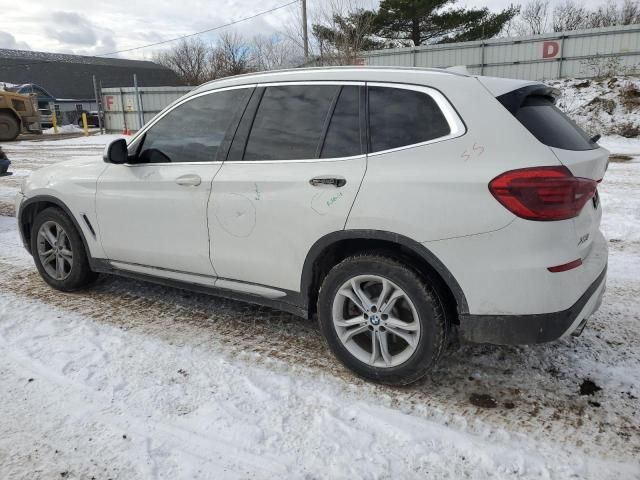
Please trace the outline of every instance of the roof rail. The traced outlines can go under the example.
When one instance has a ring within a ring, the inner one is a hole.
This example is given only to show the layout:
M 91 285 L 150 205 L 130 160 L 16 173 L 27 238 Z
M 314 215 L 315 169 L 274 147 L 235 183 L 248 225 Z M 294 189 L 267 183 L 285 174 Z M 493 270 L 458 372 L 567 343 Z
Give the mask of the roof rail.
M 398 70 L 415 71 L 439 73 L 461 76 L 470 76 L 469 72 L 462 72 L 450 69 L 436 68 L 413 67 L 397 66 L 370 66 L 326 66 L 316 67 L 294 68 L 270 70 L 258 72 L 254 72 L 237 75 L 211 80 L 200 85 L 201 86 L 207 85 L 216 82 L 226 80 L 233 78 L 251 77 L 274 74 L 300 72 L 300 73 L 312 71 L 314 72 L 329 71 L 345 71 L 349 70 L 358 72 L 370 70 Z

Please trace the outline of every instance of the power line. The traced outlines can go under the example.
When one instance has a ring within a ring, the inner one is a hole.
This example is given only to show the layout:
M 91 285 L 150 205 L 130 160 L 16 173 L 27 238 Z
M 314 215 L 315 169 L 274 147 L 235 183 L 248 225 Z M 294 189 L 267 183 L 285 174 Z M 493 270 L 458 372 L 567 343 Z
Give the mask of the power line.
M 104 57 L 160 45 L 165 44 L 211 32 L 244 22 L 275 11 L 282 9 L 299 2 L 301 0 L 293 0 L 285 4 L 257 13 L 253 15 L 236 20 L 228 23 L 190 34 L 185 35 L 162 41 L 112 52 L 95 55 L 92 57 Z M 23 64 L 5 65 L 4 68 L 35 65 L 42 63 L 56 63 L 56 60 L 40 60 L 38 61 Z
M 299 2 L 301 0 L 293 0 L 293 1 L 253 15 L 222 25 L 191 34 L 185 35 L 167 40 L 145 45 L 103 54 L 95 55 L 99 57 L 117 54 L 150 47 L 168 43 L 178 40 L 184 39 L 207 33 L 231 26 L 275 11 Z

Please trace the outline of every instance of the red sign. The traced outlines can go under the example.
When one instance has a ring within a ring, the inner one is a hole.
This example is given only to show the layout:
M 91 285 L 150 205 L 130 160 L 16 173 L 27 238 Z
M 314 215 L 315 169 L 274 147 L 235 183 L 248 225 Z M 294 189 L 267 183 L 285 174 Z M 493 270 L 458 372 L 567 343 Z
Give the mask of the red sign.
M 112 96 L 106 96 L 105 98 L 106 110 L 111 110 L 112 107 L 114 102 L 114 97 Z
M 560 50 L 560 46 L 559 42 L 555 41 L 545 41 L 543 44 L 543 59 L 550 59 L 555 58 L 558 54 Z

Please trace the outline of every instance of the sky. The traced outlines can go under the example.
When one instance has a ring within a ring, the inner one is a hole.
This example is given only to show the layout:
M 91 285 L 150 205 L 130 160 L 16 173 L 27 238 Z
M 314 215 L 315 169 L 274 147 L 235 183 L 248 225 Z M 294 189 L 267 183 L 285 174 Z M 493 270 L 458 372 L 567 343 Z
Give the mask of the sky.
M 257 2 L 249 0 L 111 0 L 103 1 L 81 0 L 0 0 L 0 11 L 2 15 L 0 26 L 0 48 L 23 49 L 85 55 L 93 55 L 109 53 L 165 40 L 218 26 L 287 3 L 292 0 L 262 0 Z M 248 39 L 257 34 L 271 35 L 284 30 L 300 18 L 298 3 L 282 9 L 230 27 Z M 354 2 L 369 8 L 377 6 L 378 0 L 308 0 L 310 18 L 332 1 Z M 456 4 L 471 7 L 487 7 L 493 10 L 499 10 L 518 1 L 504 0 L 463 0 Z M 151 59 L 154 52 L 167 46 L 142 49 L 120 54 L 122 58 Z M 215 40 L 217 32 L 201 36 L 204 40 L 210 42 Z M 585 5 L 593 6 L 601 4 L 604 0 L 584 0 Z M 550 0 L 555 3 L 562 0 Z

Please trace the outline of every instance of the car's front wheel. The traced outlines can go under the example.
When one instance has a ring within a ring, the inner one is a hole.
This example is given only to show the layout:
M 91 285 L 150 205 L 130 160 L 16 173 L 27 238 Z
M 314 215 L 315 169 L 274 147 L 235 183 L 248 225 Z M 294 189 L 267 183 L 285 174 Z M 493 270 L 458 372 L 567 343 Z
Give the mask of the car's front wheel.
M 411 383 L 426 375 L 435 365 L 445 345 L 445 322 L 444 307 L 435 291 L 426 280 L 410 269 L 393 259 L 377 255 L 361 255 L 348 258 L 337 265 L 328 273 L 321 288 L 318 301 L 318 316 L 322 332 L 331 350 L 341 362 L 360 376 L 379 383 L 400 385 Z
M 37 269 L 44 280 L 54 288 L 64 291 L 74 291 L 89 284 L 98 276 L 90 268 L 86 251 L 80 234 L 66 214 L 57 208 L 52 207 L 44 210 L 37 215 L 33 224 L 31 232 L 31 250 Z

